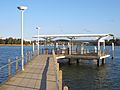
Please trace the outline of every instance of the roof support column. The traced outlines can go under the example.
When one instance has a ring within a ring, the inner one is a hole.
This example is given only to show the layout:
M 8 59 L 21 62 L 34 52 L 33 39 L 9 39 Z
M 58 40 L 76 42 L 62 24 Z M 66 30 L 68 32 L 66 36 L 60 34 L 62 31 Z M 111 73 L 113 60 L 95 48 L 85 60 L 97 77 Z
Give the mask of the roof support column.
M 70 53 L 72 56 L 72 50 L 73 46 L 72 39 L 71 37 L 71 46 L 70 44 L 71 48 L 71 53 Z
M 104 40 L 103 45 L 104 52 L 103 52 L 105 56 L 105 42 Z
M 98 56 L 100 56 L 100 42 L 98 40 Z

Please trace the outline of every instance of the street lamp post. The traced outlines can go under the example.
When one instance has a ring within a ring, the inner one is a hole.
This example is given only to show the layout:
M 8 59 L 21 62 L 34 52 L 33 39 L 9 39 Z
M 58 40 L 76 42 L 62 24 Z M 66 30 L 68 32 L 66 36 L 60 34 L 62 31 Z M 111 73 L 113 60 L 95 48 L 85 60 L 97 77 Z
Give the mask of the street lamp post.
M 38 56 L 39 54 L 39 33 L 40 27 L 36 27 L 36 28 L 38 31 Z
M 25 6 L 18 6 L 20 7 L 16 7 L 21 11 L 21 51 L 22 63 L 22 71 L 24 71 L 24 60 L 23 47 L 23 15 L 24 11 L 28 8 Z

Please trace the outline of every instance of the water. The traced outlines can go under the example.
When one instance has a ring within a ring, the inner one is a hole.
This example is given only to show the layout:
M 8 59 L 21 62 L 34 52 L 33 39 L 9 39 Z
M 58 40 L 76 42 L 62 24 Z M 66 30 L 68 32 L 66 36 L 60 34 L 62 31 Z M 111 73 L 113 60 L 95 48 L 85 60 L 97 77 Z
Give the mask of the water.
M 67 63 L 63 63 L 62 62 L 61 67 L 63 71 L 63 85 L 67 85 L 69 88 L 69 90 L 120 90 L 120 46 L 116 47 L 115 48 L 115 57 L 113 61 L 111 58 L 111 57 L 106 59 L 106 64 L 102 66 L 98 67 L 94 63 L 89 61 L 85 62 L 82 62 L 82 61 L 78 64 L 74 64 L 68 65 Z M 16 56 L 20 56 L 20 46 L 0 46 L 0 67 L 5 64 L 8 63 L 8 57 L 12 58 L 10 59 L 14 61 Z M 0 70 L 0 83 L 7 79 L 7 73 L 4 73 L 7 71 L 5 68 L 4 72 L 1 72 Z M 32 51 L 32 46 L 25 46 L 24 49 L 24 54 L 28 51 Z M 41 52 L 43 52 L 43 49 L 41 49 Z M 38 47 L 35 47 L 35 51 L 37 48 Z M 109 48 L 111 47 L 106 47 Z M 43 48 L 42 46 L 41 48 Z M 49 48 L 51 48 L 50 46 Z M 50 50 L 49 52 L 51 52 Z M 15 68 L 14 66 L 13 68 Z
M 98 67 L 94 63 L 89 61 L 83 62 L 82 61 L 78 64 L 73 64 L 69 65 L 65 63 L 62 63 L 61 67 L 63 71 L 63 85 L 67 85 L 69 88 L 69 90 L 120 90 L 120 47 L 118 46 L 116 47 L 115 48 L 115 57 L 113 61 L 111 58 L 111 57 L 106 59 L 106 64 L 102 66 Z M 106 47 L 109 48 L 111 47 Z
M 9 57 L 12 61 L 16 59 L 15 58 L 16 56 L 20 57 L 21 55 L 21 46 L 0 46 L 0 68 L 3 64 L 4 65 L 8 63 L 8 59 Z M 32 51 L 32 46 L 24 46 L 23 50 L 24 48 L 24 56 L 25 56 L 27 52 Z M 52 48 L 54 47 L 50 46 L 44 47 L 45 46 L 40 46 L 40 52 L 43 53 L 44 48 L 50 48 L 48 52 L 51 53 L 52 52 Z M 35 50 L 37 50 L 37 46 L 35 46 Z
M 11 58 L 9 59 L 14 60 L 16 56 L 20 57 L 21 55 L 21 47 L 19 46 L 0 46 L 0 66 L 1 66 L 8 63 L 8 58 Z M 24 56 L 26 52 L 31 51 L 32 51 L 32 47 L 30 46 L 24 46 Z
M 20 57 L 21 55 L 21 47 L 19 46 L 0 46 L 0 67 L 2 67 L 4 65 L 8 64 L 8 59 L 9 57 L 11 62 L 16 60 L 16 56 Z M 5 67 L 0 70 L 0 83 L 1 83 L 7 80 L 8 76 L 8 66 Z M 28 51 L 32 51 L 32 47 L 30 46 L 24 46 L 24 58 L 25 56 L 24 61 L 25 59 L 24 64 L 26 64 L 26 54 Z M 16 62 L 15 62 L 11 64 L 11 76 L 13 76 L 16 72 Z M 19 70 L 21 70 L 21 60 L 20 62 L 19 60 L 18 65 Z

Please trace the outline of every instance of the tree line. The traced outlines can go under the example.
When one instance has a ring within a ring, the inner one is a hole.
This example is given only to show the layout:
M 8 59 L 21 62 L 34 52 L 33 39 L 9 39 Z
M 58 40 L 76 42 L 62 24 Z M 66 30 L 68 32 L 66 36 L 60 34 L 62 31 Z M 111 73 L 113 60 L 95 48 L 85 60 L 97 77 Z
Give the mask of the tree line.
M 0 44 L 12 44 L 10 45 L 15 44 L 21 44 L 21 39 L 18 39 L 10 37 L 5 39 L 0 39 Z M 117 39 L 112 39 L 108 41 L 106 39 L 106 45 L 108 45 L 108 46 L 112 44 L 113 41 L 117 47 L 118 46 L 120 45 L 120 39 L 116 38 Z M 57 41 L 51 41 L 53 40 L 49 41 L 41 40 L 40 39 L 39 44 L 44 45 L 47 43 L 48 44 L 50 44 L 55 42 Z M 34 42 L 35 46 L 37 41 L 35 40 L 31 41 L 27 41 L 23 40 L 23 43 L 26 45 L 32 45 L 33 41 Z M 66 41 L 64 40 L 63 40 L 64 42 Z
M 4 39 L 0 39 L 0 44 L 21 44 L 21 39 L 15 39 L 11 37 Z M 23 43 L 27 45 L 32 44 L 30 43 L 32 42 L 28 41 L 23 40 Z
M 10 37 L 5 39 L 0 39 L 0 44 L 7 44 L 5 45 L 10 44 L 12 44 L 10 45 L 14 44 L 18 45 L 21 44 L 21 39 L 18 39 Z M 23 44 L 26 45 L 32 45 L 34 43 L 36 46 L 37 42 L 36 40 L 30 41 L 23 40 Z M 40 40 L 39 43 L 41 45 L 43 45 L 47 42 L 44 40 Z M 48 40 L 47 43 L 49 43 Z
M 120 39 L 116 38 L 117 39 L 110 39 L 108 42 L 106 39 L 106 45 L 110 46 L 113 42 L 116 46 L 120 46 Z

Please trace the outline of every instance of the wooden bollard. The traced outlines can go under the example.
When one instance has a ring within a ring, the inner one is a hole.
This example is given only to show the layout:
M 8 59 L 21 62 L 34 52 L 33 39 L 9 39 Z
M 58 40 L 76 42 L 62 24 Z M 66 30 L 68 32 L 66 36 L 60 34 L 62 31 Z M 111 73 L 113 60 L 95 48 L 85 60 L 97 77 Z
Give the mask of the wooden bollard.
M 60 70 L 59 73 L 59 90 L 62 90 L 62 70 Z
M 10 78 L 11 72 L 11 68 L 10 70 L 11 67 L 10 64 L 10 59 L 8 59 L 8 81 Z
M 18 57 L 16 55 L 16 74 L 18 71 Z
M 56 63 L 56 67 L 57 77 L 59 81 L 59 63 Z
M 66 86 L 64 86 L 64 90 L 68 90 L 68 87 Z

